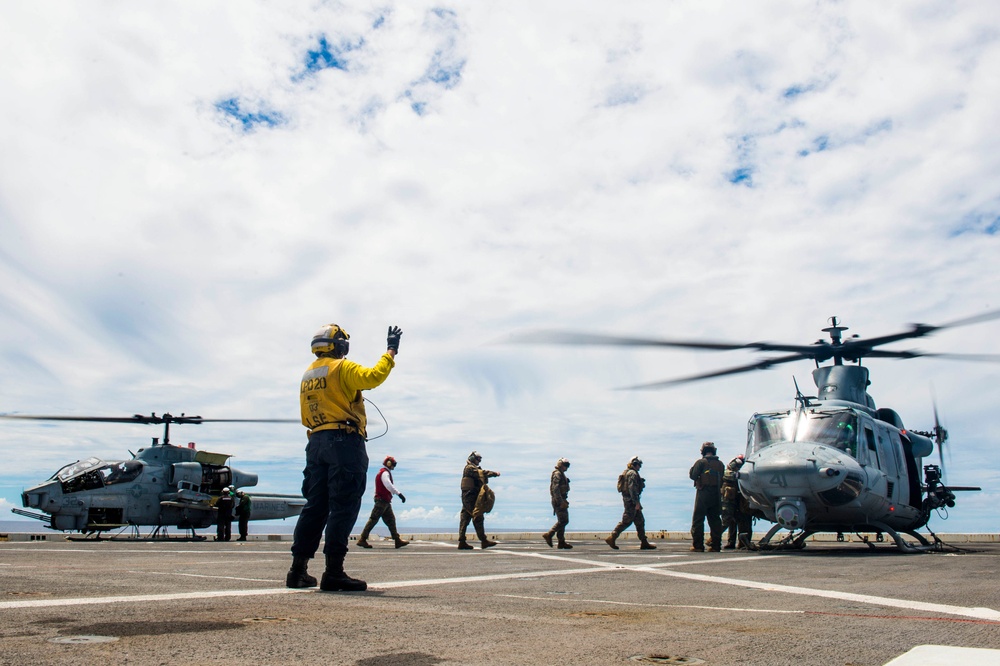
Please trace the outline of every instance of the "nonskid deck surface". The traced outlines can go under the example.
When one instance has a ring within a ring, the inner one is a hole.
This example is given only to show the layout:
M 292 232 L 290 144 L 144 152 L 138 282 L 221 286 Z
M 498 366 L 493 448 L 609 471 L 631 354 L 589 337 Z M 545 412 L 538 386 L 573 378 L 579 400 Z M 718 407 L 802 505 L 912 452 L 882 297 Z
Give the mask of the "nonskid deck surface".
M 795 553 L 692 553 L 685 542 L 660 542 L 657 551 L 639 551 L 634 541 L 613 552 L 601 541 L 576 542 L 573 550 L 552 550 L 540 541 L 517 540 L 486 550 L 458 551 L 453 541 L 417 541 L 398 551 L 390 542 L 376 542 L 371 550 L 352 549 L 347 559 L 347 572 L 370 583 L 365 593 L 325 593 L 284 588 L 284 577 L 290 563 L 289 542 L 156 543 L 44 541 L 0 543 L 0 663 L 210 664 L 233 663 L 290 664 L 594 664 L 671 663 L 742 664 L 884 664 L 916 647 L 928 644 L 1000 650 L 1000 590 L 995 573 L 1000 567 L 1000 544 L 967 544 L 965 553 L 905 555 L 886 545 L 875 550 L 853 543 L 815 543 Z M 324 563 L 314 559 L 309 572 L 320 576 Z

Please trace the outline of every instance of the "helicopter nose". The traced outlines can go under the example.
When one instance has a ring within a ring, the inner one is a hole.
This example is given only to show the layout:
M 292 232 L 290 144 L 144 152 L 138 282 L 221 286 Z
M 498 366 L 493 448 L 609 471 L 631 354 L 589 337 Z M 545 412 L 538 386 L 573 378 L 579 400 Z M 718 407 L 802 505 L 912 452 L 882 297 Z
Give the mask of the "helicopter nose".
M 22 493 L 22 506 L 29 508 L 34 508 L 45 509 L 50 502 L 52 497 L 58 494 L 59 486 L 58 482 L 50 481 L 30 488 Z
M 799 442 L 788 442 L 770 446 L 759 453 L 748 471 L 745 466 L 740 472 L 741 483 L 751 490 L 772 498 L 776 496 L 806 496 L 824 491 L 837 486 L 846 474 L 846 467 L 836 456 L 814 446 Z

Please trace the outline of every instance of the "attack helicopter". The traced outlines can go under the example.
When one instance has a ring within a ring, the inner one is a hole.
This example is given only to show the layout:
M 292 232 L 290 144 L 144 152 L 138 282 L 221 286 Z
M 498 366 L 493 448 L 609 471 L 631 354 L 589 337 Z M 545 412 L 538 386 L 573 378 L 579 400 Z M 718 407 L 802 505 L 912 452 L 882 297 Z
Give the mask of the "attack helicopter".
M 814 360 L 812 375 L 818 394 L 805 397 L 796 385 L 794 409 L 757 412 L 748 421 L 745 462 L 738 474 L 738 484 L 755 516 L 776 523 L 755 546 L 760 549 L 803 548 L 808 537 L 817 532 L 852 533 L 876 533 L 877 542 L 887 533 L 902 552 L 920 552 L 942 548 L 943 544 L 931 531 L 932 542 L 916 531 L 926 526 L 934 511 L 955 506 L 956 492 L 982 490 L 978 487 L 945 485 L 943 449 L 948 439 L 934 405 L 934 430 L 922 431 L 907 429 L 895 410 L 877 406 L 867 390 L 871 383 L 868 367 L 861 365 L 863 359 L 907 359 L 930 357 L 972 361 L 1000 362 L 1000 355 L 935 353 L 882 349 L 884 345 L 921 337 L 944 330 L 1000 318 L 1000 309 L 940 325 L 914 324 L 899 333 L 864 339 L 856 335 L 844 339 L 846 328 L 836 316 L 822 330 L 828 337 L 807 345 L 765 343 L 735 343 L 698 340 L 671 340 L 545 331 L 515 335 L 511 341 L 521 343 L 682 348 L 717 351 L 740 350 L 784 354 L 765 357 L 753 363 L 675 379 L 626 387 L 630 389 L 657 389 L 758 370 L 802 360 Z M 937 446 L 940 464 L 922 464 Z M 789 532 L 773 544 L 772 540 L 781 530 Z M 916 539 L 916 544 L 906 541 L 904 534 Z
M 261 423 L 298 422 L 287 419 L 209 419 L 193 416 L 152 413 L 148 416 L 137 414 L 131 417 L 88 417 L 3 414 L 0 418 L 10 419 L 155 424 L 164 425 L 162 442 L 153 436 L 151 446 L 139 449 L 129 461 L 106 461 L 94 456 L 67 464 L 54 473 L 49 479 L 22 492 L 22 509 L 11 509 L 16 514 L 41 521 L 50 529 L 99 537 L 110 530 L 131 531 L 131 538 L 140 538 L 139 527 L 154 526 L 147 539 L 167 538 L 167 526 L 173 526 L 189 531 L 188 539 L 203 540 L 195 531 L 215 524 L 217 511 L 214 504 L 224 489 L 252 487 L 258 483 L 258 475 L 238 470 L 228 465 L 230 455 L 197 450 L 193 442 L 184 447 L 170 444 L 170 425 L 218 422 L 254 422 Z M 249 493 L 253 504 L 251 520 L 266 520 L 298 515 L 306 501 L 301 495 Z

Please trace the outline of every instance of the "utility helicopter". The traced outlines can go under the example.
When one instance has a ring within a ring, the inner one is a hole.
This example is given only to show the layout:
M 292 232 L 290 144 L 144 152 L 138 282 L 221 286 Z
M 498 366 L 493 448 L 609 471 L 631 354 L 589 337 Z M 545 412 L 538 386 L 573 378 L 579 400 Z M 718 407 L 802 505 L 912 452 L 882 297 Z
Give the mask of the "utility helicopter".
M 748 422 L 745 463 L 738 474 L 738 483 L 755 516 L 776 523 L 756 545 L 760 549 L 803 548 L 808 537 L 818 532 L 876 533 L 877 542 L 887 533 L 902 552 L 916 552 L 940 549 L 943 544 L 931 531 L 932 542 L 916 531 L 926 526 L 934 511 L 955 506 L 957 491 L 981 491 L 979 487 L 945 486 L 943 449 L 948 438 L 934 406 L 934 429 L 929 431 L 908 430 L 892 408 L 878 408 L 866 389 L 870 386 L 869 369 L 860 363 L 866 358 L 906 359 L 932 357 L 972 361 L 1000 362 L 1000 355 L 932 353 L 913 350 L 887 350 L 882 346 L 948 329 L 1000 318 L 1000 309 L 940 325 L 912 324 L 907 331 L 868 339 L 842 335 L 849 329 L 833 316 L 823 331 L 829 338 L 807 345 L 762 342 L 736 343 L 696 340 L 672 340 L 546 331 L 514 335 L 513 342 L 546 344 L 684 348 L 715 351 L 746 350 L 785 355 L 767 356 L 753 363 L 675 379 L 627 387 L 631 389 L 656 389 L 768 368 L 790 362 L 811 359 L 816 363 L 812 375 L 819 394 L 805 397 L 796 385 L 795 409 L 754 413 Z M 922 464 L 937 445 L 940 464 Z M 774 544 L 770 542 L 783 528 L 789 532 Z M 918 543 L 907 542 L 902 535 L 912 536 Z
M 214 504 L 224 489 L 257 486 L 258 475 L 238 470 L 228 465 L 230 455 L 197 450 L 192 442 L 187 447 L 171 445 L 169 428 L 173 424 L 197 424 L 213 422 L 256 422 L 261 423 L 298 422 L 286 419 L 205 419 L 201 416 L 146 415 L 137 414 L 131 417 L 87 417 L 2 414 L 0 418 L 33 420 L 158 424 L 164 425 L 162 442 L 154 436 L 151 446 L 139 449 L 131 460 L 109 461 L 91 457 L 65 465 L 47 480 L 22 492 L 22 509 L 11 509 L 15 514 L 42 521 L 52 530 L 75 531 L 100 538 L 101 534 L 113 530 L 131 530 L 131 538 L 138 538 L 140 526 L 154 526 L 147 539 L 167 538 L 167 526 L 176 526 L 189 531 L 189 539 L 202 540 L 194 531 L 215 524 L 217 511 Z M 300 495 L 248 493 L 252 500 L 252 520 L 266 520 L 296 516 L 306 503 Z

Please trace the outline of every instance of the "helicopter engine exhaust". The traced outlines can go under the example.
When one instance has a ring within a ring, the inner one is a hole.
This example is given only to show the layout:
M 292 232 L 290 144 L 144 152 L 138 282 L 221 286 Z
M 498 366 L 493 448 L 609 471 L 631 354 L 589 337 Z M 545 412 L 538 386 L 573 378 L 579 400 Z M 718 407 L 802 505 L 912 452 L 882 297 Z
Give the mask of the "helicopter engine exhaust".
M 248 473 L 240 471 L 234 468 L 230 468 L 232 479 L 232 485 L 238 488 L 256 486 L 258 482 L 258 475 L 253 473 Z

